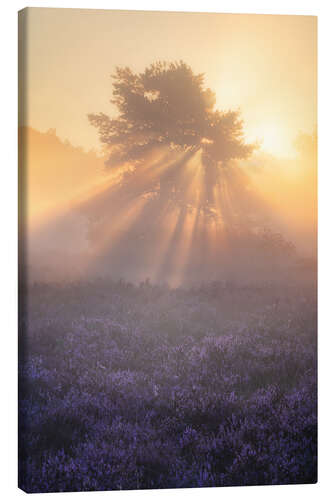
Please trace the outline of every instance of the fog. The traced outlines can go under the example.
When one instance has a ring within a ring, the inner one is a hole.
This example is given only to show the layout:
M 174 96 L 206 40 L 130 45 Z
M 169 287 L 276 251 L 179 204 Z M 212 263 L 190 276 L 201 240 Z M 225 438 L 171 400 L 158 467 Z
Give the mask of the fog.
M 206 193 L 200 153 L 175 153 L 171 155 L 161 148 L 148 154 L 139 176 L 125 168 L 113 169 L 111 174 L 104 164 L 106 158 L 60 141 L 55 132 L 42 133 L 29 129 L 25 133 L 27 157 L 24 163 L 26 197 L 22 206 L 25 217 L 26 229 L 22 235 L 29 279 L 33 281 L 58 281 L 107 277 L 137 282 L 147 279 L 176 286 L 183 284 L 215 280 L 230 280 L 242 282 L 306 279 L 313 276 L 316 260 L 316 140 L 314 136 L 300 135 L 295 139 L 295 157 L 287 159 L 274 157 L 258 150 L 250 159 L 231 162 L 224 175 L 224 180 L 214 192 L 214 208 L 210 213 L 202 209 L 199 200 Z M 163 180 L 169 183 L 175 171 L 182 203 L 174 196 L 163 196 L 161 189 L 157 194 L 152 187 Z

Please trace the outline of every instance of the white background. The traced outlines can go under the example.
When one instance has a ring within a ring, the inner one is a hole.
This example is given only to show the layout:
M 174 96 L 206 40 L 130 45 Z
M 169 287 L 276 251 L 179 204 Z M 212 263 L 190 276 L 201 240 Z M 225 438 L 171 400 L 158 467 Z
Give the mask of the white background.
M 231 488 L 161 490 L 122 492 L 66 493 L 63 498 L 84 496 L 93 498 L 150 499 L 210 498 L 241 499 L 286 499 L 296 497 L 304 499 L 330 498 L 333 492 L 333 402 L 333 369 L 332 291 L 332 258 L 333 254 L 332 233 L 333 164 L 332 160 L 333 140 L 332 126 L 333 116 L 332 96 L 333 92 L 333 9 L 330 0 L 268 0 L 264 1 L 250 0 L 219 1 L 201 0 L 176 0 L 98 1 L 84 0 L 24 2 L 15 0 L 2 5 L 1 16 L 0 103 L 1 123 L 0 204 L 1 228 L 0 261 L 1 265 L 0 282 L 0 336 L 1 340 L 0 361 L 0 379 L 1 383 L 0 402 L 0 494 L 2 498 L 9 499 L 23 497 L 24 493 L 17 489 L 17 346 L 17 11 L 25 6 L 152 10 L 199 11 L 242 13 L 297 14 L 318 15 L 319 60 L 319 110 L 318 130 L 319 136 L 319 483 L 315 485 Z

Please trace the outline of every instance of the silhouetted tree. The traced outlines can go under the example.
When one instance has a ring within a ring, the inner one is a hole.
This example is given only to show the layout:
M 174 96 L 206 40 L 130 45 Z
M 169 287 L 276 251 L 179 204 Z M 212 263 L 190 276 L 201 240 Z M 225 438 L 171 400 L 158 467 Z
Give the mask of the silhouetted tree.
M 202 206 L 211 204 L 213 188 L 219 181 L 220 175 L 230 160 L 247 158 L 255 148 L 255 144 L 246 144 L 243 135 L 243 125 L 239 111 L 220 111 L 215 109 L 215 93 L 204 87 L 204 74 L 195 74 L 188 65 L 181 61 L 174 63 L 158 62 L 150 66 L 142 73 L 134 73 L 129 67 L 117 68 L 113 78 L 113 97 L 111 101 L 117 108 L 119 113 L 116 118 L 111 118 L 103 113 L 89 115 L 89 120 L 98 130 L 101 142 L 109 147 L 110 155 L 107 163 L 108 167 L 130 166 L 132 173 L 129 177 L 140 173 L 140 166 L 144 165 L 148 154 L 157 148 L 166 148 L 170 157 L 175 159 L 159 176 L 158 186 L 153 185 L 160 195 L 178 192 L 181 185 L 179 181 L 182 168 L 195 153 L 201 150 L 201 163 L 204 169 L 204 187 L 201 202 Z M 145 185 L 148 190 L 153 189 L 152 185 Z
M 89 115 L 90 123 L 97 128 L 101 142 L 109 153 L 106 163 L 109 169 L 121 169 L 121 182 L 111 184 L 83 205 L 82 211 L 89 215 L 90 224 L 89 235 L 102 268 L 125 269 L 127 274 L 144 272 L 158 281 L 169 280 L 172 275 L 195 278 L 213 276 L 237 261 L 237 266 L 251 267 L 259 253 L 266 263 L 268 255 L 290 254 L 289 247 L 280 236 L 272 232 L 259 232 L 268 224 L 262 222 L 262 216 L 268 213 L 263 201 L 252 188 L 250 177 L 237 161 L 250 157 L 257 144 L 246 144 L 239 110 L 222 111 L 215 108 L 215 94 L 204 85 L 204 74 L 195 74 L 188 65 L 181 61 L 174 63 L 158 62 L 149 66 L 143 73 L 135 73 L 129 67 L 117 68 L 113 78 L 113 102 L 118 114 L 112 118 L 103 113 Z

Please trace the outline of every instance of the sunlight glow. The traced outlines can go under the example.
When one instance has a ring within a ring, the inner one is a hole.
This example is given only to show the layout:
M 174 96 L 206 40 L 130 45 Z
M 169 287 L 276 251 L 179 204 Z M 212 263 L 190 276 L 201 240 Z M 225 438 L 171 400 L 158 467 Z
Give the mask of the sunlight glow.
M 295 150 L 292 143 L 292 135 L 285 123 L 275 120 L 277 121 L 260 124 L 252 128 L 250 133 L 246 134 L 247 139 L 250 141 L 259 141 L 260 149 L 269 154 L 280 157 L 286 157 L 295 156 Z

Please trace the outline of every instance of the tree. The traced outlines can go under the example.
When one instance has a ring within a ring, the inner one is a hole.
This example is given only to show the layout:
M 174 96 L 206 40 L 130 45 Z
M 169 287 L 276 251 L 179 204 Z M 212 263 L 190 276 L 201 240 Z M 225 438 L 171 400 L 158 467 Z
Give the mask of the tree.
M 251 155 L 256 145 L 244 143 L 243 126 L 239 111 L 220 111 L 215 109 L 215 94 L 209 89 L 204 87 L 204 74 L 195 74 L 188 65 L 181 61 L 174 63 L 158 62 L 149 66 L 143 73 L 134 73 L 129 67 L 117 68 L 113 77 L 113 97 L 111 101 L 116 107 L 119 114 L 115 119 L 101 113 L 88 115 L 91 124 L 97 128 L 101 142 L 109 147 L 110 154 L 107 164 L 110 168 L 119 166 L 128 167 L 131 173 L 127 178 L 136 178 L 150 153 L 159 148 L 166 151 L 163 161 L 170 166 L 145 186 L 148 191 L 155 191 L 161 196 L 172 196 L 181 202 L 182 192 L 180 178 L 183 167 L 196 153 L 200 152 L 204 178 L 200 204 L 204 207 L 213 204 L 213 189 L 220 179 L 230 160 L 246 158 Z
M 239 110 L 222 111 L 215 108 L 215 94 L 204 85 L 204 74 L 195 74 L 188 65 L 181 61 L 174 63 L 158 62 L 149 66 L 143 73 L 135 73 L 129 67 L 117 68 L 113 77 L 113 102 L 118 113 L 112 118 L 103 113 L 89 115 L 90 123 L 97 128 L 101 142 L 108 153 L 107 168 L 120 170 L 122 181 L 110 185 L 84 204 L 82 211 L 88 214 L 90 223 L 89 235 L 94 253 L 99 256 L 98 263 L 103 269 L 109 266 L 132 276 L 151 276 L 153 280 L 199 279 L 225 272 L 232 266 L 239 272 L 240 266 L 253 268 L 253 260 L 260 261 L 260 265 L 271 264 L 267 256 L 273 249 L 281 247 L 281 238 L 266 232 L 261 236 L 260 230 L 267 225 L 268 208 L 253 188 L 250 177 L 238 161 L 248 158 L 258 144 L 247 144 L 244 137 L 243 123 Z M 258 251 L 262 258 L 258 259 Z

